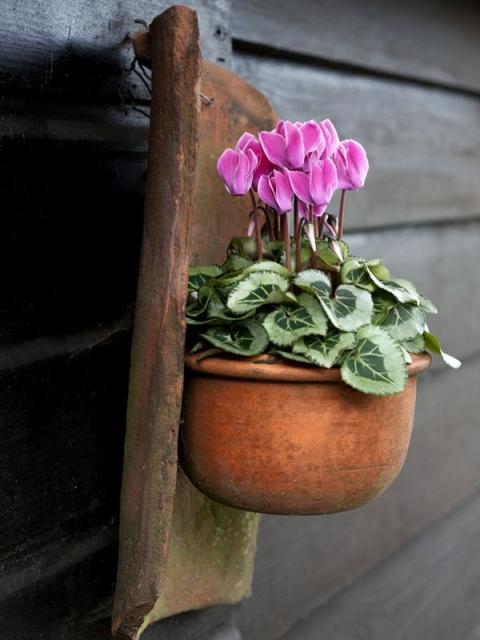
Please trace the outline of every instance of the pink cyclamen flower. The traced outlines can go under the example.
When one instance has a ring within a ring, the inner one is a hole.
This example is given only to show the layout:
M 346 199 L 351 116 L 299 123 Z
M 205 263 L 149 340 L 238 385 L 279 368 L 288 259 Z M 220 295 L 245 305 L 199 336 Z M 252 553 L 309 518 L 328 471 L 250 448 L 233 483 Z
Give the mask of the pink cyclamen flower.
M 325 119 L 320 122 L 320 126 L 323 136 L 325 140 L 325 145 L 323 153 L 321 157 L 325 158 L 330 157 L 335 153 L 339 144 L 339 137 L 335 127 L 330 119 Z
M 260 143 L 265 154 L 270 162 L 280 168 L 296 169 L 303 166 L 306 152 L 302 133 L 299 128 L 289 121 L 280 121 L 277 125 L 276 130 L 270 132 L 264 131 L 260 132 L 259 137 Z
M 258 181 L 261 176 L 269 173 L 273 170 L 274 166 L 268 159 L 263 150 L 261 145 L 256 136 L 248 132 L 244 132 L 237 142 L 235 149 L 240 150 L 245 152 L 250 149 L 254 152 L 258 159 L 258 163 L 253 175 L 252 186 L 256 191 L 258 187 Z
M 280 214 L 284 213 L 291 210 L 292 195 L 292 189 L 288 178 L 281 172 L 275 169 L 270 175 L 264 175 L 260 177 L 258 184 L 258 194 L 266 204 L 274 208 Z
M 246 195 L 252 186 L 253 176 L 254 172 L 258 165 L 258 159 L 253 150 L 249 149 L 245 151 L 241 150 L 226 149 L 219 158 L 217 164 L 217 172 L 223 180 L 227 191 L 232 195 L 237 196 Z
M 369 168 L 369 164 L 366 152 L 362 145 L 354 140 L 343 140 L 339 145 L 333 157 L 333 160 L 336 166 L 338 175 L 338 188 L 345 190 L 353 190 L 363 188 Z
M 318 216 L 322 213 L 321 208 L 329 203 L 338 185 L 337 171 L 335 165 L 331 159 L 328 158 L 324 160 L 312 161 L 308 172 L 298 171 L 288 171 L 288 177 L 293 191 L 300 200 L 306 203 L 320 207 L 316 209 Z

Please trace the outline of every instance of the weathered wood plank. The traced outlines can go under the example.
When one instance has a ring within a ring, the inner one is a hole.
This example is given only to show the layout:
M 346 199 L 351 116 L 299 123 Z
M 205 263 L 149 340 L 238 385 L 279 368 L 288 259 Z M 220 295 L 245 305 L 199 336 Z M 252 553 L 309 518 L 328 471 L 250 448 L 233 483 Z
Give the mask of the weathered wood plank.
M 2 58 L 0 62 L 0 86 L 9 86 L 9 94 L 32 97 L 32 92 L 76 95 L 83 100 L 96 100 L 107 95 L 118 101 L 121 93 L 127 101 L 132 93 L 141 99 L 146 96 L 141 80 L 128 70 L 134 55 L 127 38 L 129 32 L 144 28 L 134 22 L 139 19 L 149 23 L 155 16 L 172 4 L 167 0 L 121 0 L 115 3 L 78 0 L 66 3 L 62 0 L 36 0 L 18 3 L 13 0 L 6 0 L 2 5 L 2 20 L 0 26 L 0 38 L 2 42 Z M 204 55 L 218 62 L 228 62 L 231 48 L 229 33 L 230 0 L 193 0 L 184 3 L 198 10 Z
M 396 550 L 410 538 L 436 521 L 479 488 L 478 460 L 480 455 L 480 440 L 478 436 L 480 421 L 476 405 L 472 400 L 478 393 L 478 381 L 480 377 L 480 358 L 458 370 L 426 374 L 420 382 L 413 440 L 406 465 L 399 478 L 383 496 L 364 508 L 346 513 L 323 517 L 262 517 L 252 598 L 237 610 L 237 620 L 242 636 L 251 640 L 280 637 L 297 621 L 322 604 L 337 591 L 363 572 Z
M 320 637 L 336 640 L 344 639 L 355 640 L 366 638 L 370 640 L 404 640 L 408 638 L 427 640 L 477 639 L 480 622 L 480 498 L 478 494 L 409 544 L 402 548 L 383 563 L 336 596 L 307 619 L 298 623 L 281 639 L 286 640 L 316 640 Z
M 365 190 L 349 197 L 350 225 L 357 228 L 421 221 L 472 217 L 480 214 L 480 182 L 478 178 L 480 163 L 480 100 L 475 97 L 454 94 L 443 90 L 416 86 L 394 81 L 324 70 L 314 67 L 246 54 L 234 56 L 234 69 L 268 96 L 281 117 L 296 120 L 330 117 L 335 121 L 343 138 L 353 137 L 362 142 L 368 151 L 371 167 Z
M 9 563 L 14 563 L 18 555 L 25 555 L 28 544 L 39 544 L 39 538 L 48 532 L 47 541 L 64 536 L 69 527 L 78 528 L 109 523 L 117 514 L 118 495 L 121 473 L 122 439 L 128 377 L 128 338 L 108 346 L 88 349 L 14 370 L 3 370 L 0 375 L 1 382 L 0 403 L 1 411 L 0 430 L 2 446 L 0 452 L 0 553 L 11 552 Z M 4 560 L 2 576 L 7 572 L 8 563 Z
M 285 52 L 301 54 L 320 60 L 364 67 L 363 68 L 480 92 L 480 80 L 477 63 L 480 53 L 480 25 L 478 4 L 469 0 L 460 0 L 455 6 L 430 0 L 407 0 L 387 3 L 380 0 L 365 0 L 360 3 L 353 0 L 343 0 L 332 3 L 325 0 L 303 0 L 299 6 L 287 0 L 238 0 L 233 3 L 232 27 L 233 37 L 243 43 L 272 47 Z

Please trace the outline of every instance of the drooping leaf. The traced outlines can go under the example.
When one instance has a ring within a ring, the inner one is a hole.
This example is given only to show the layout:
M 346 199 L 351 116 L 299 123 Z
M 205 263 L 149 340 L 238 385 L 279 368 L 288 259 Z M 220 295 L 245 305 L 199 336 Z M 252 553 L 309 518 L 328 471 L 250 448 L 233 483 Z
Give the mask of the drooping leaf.
M 189 290 L 198 290 L 206 285 L 208 281 L 222 275 L 222 272 L 220 268 L 216 266 L 207 266 L 203 267 L 190 267 L 189 271 L 188 286 Z
M 370 267 L 366 266 L 372 280 L 376 286 L 390 293 L 401 303 L 412 303 L 418 305 L 419 303 L 419 295 L 414 285 L 410 281 L 403 279 L 382 280 L 375 276 Z
M 377 395 L 391 395 L 401 392 L 405 387 L 408 375 L 407 366 L 402 349 L 398 343 L 384 330 L 378 327 L 366 326 L 358 331 L 354 348 L 348 354 L 341 367 L 341 376 L 345 383 L 360 391 Z
M 387 331 L 394 339 L 401 341 L 408 340 L 414 338 L 419 334 L 423 333 L 426 319 L 425 314 L 420 308 L 412 304 L 405 304 L 397 303 L 389 309 L 381 321 L 376 324 Z
M 455 369 L 457 369 L 462 365 L 461 361 L 454 357 L 446 353 L 442 350 L 440 342 L 438 338 L 432 334 L 425 330 L 424 336 L 425 344 L 426 349 L 427 349 L 433 353 L 440 355 L 446 364 Z
M 380 261 L 376 264 L 370 264 L 374 261 L 367 261 L 366 264 L 369 268 L 371 272 L 377 279 L 383 281 L 390 280 L 390 272 L 388 268 Z
M 253 320 L 244 320 L 231 325 L 223 325 L 211 327 L 204 332 L 199 334 L 199 336 L 214 346 L 221 349 L 234 354 L 246 356 L 257 355 L 263 352 L 268 345 L 269 340 L 268 335 L 263 327 L 257 322 Z
M 269 272 L 257 272 L 249 275 L 235 286 L 230 293 L 227 300 L 227 305 L 231 311 L 237 314 L 241 314 L 266 304 L 277 304 L 290 301 L 290 297 L 286 295 L 289 285 L 288 280 L 277 273 Z
M 327 319 L 321 305 L 314 296 L 304 293 L 298 298 L 299 306 L 295 307 L 291 306 L 283 306 L 271 312 L 263 321 L 263 325 L 267 332 L 271 341 L 278 346 L 290 346 L 298 337 L 309 335 L 325 335 L 327 331 Z
M 372 295 L 373 305 L 373 311 L 372 324 L 379 324 L 385 317 L 390 309 L 396 305 L 398 301 L 389 293 L 381 289 L 377 289 Z
M 189 294 L 185 311 L 187 318 L 196 318 L 203 314 L 206 310 L 214 291 L 209 287 L 203 286 L 200 289 L 191 291 Z
M 437 308 L 436 307 L 433 302 L 426 297 L 417 289 L 417 293 L 419 297 L 419 307 L 426 313 L 437 314 L 438 312 Z
M 252 273 L 263 272 L 270 272 L 277 273 L 287 279 L 290 277 L 290 273 L 284 266 L 273 261 L 258 261 L 239 271 L 233 272 L 215 280 L 212 284 L 214 286 L 223 288 L 239 282 Z
M 293 353 L 288 351 L 280 350 L 275 350 L 273 352 L 275 355 L 279 355 L 287 359 L 305 364 L 313 365 L 312 364 L 312 362 L 303 356 L 302 355 Z
M 328 368 L 332 367 L 337 361 L 340 354 L 346 350 L 352 348 L 355 343 L 355 335 L 352 333 L 342 332 L 332 329 L 325 337 L 315 336 L 306 336 L 298 340 L 294 343 L 292 348 L 294 353 L 303 355 L 310 361 L 318 366 Z
M 236 254 L 231 254 L 227 259 L 221 267 L 222 274 L 229 274 L 233 272 L 241 271 L 245 269 L 253 264 L 252 260 Z

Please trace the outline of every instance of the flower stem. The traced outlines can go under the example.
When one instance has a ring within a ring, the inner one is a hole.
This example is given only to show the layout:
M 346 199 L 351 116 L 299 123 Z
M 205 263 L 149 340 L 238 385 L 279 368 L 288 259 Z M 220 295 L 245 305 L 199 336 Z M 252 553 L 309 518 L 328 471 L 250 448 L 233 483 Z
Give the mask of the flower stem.
M 288 221 L 288 217 L 286 213 L 281 215 L 281 224 L 282 238 L 284 242 L 285 248 L 285 265 L 290 272 L 291 270 L 291 254 L 290 235 Z
M 261 236 L 261 230 L 259 212 L 258 204 L 253 189 L 250 189 L 250 196 L 252 201 L 252 205 L 254 213 L 255 223 L 255 237 L 257 253 L 257 260 L 262 260 L 263 256 L 263 248 Z
M 338 220 L 337 236 L 338 240 L 341 240 L 343 236 L 344 221 L 345 203 L 346 191 L 344 188 L 341 193 L 339 209 Z
M 300 223 L 298 211 L 298 201 L 297 196 L 294 195 L 293 201 L 294 223 L 294 230 L 295 252 L 295 269 L 298 274 L 302 268 L 301 251 L 301 242 Z

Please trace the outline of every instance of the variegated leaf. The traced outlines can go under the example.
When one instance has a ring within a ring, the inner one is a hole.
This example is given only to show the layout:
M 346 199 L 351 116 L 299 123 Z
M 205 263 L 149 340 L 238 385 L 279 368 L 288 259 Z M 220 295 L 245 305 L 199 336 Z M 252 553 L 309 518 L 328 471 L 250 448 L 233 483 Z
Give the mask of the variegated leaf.
M 345 284 L 351 284 L 363 289 L 372 292 L 376 289 L 376 285 L 373 282 L 367 269 L 366 264 L 359 261 L 354 258 L 349 258 L 343 265 L 341 271 L 341 282 Z
M 289 281 L 277 273 L 269 272 L 260 272 L 256 273 L 252 273 L 236 285 L 229 294 L 227 301 L 227 305 L 230 310 L 237 314 L 242 314 L 266 304 L 277 304 L 290 301 L 291 299 L 286 293 L 289 286 Z
M 410 353 L 419 354 L 425 351 L 425 341 L 423 335 L 420 334 L 415 337 L 409 340 L 404 341 L 401 343 L 403 348 L 407 350 Z
M 401 341 L 412 339 L 418 335 L 423 333 L 426 319 L 425 314 L 420 308 L 412 304 L 405 304 L 397 303 L 389 309 L 384 317 L 378 324 L 390 334 L 395 339 Z
M 222 275 L 222 272 L 220 268 L 216 266 L 206 266 L 204 267 L 190 267 L 189 271 L 188 286 L 189 290 L 198 290 L 204 286 L 210 280 L 218 277 Z
M 228 352 L 238 355 L 248 356 L 262 354 L 268 345 L 269 339 L 265 329 L 257 322 L 253 320 L 246 320 L 230 325 L 223 325 L 211 327 L 199 335 L 202 338 L 214 346 Z
M 355 335 L 352 333 L 342 332 L 332 329 L 325 337 L 313 336 L 308 336 L 301 338 L 294 343 L 292 348 L 294 353 L 302 355 L 318 366 L 328 368 L 332 367 L 336 362 L 341 353 L 352 348 L 355 343 Z
M 379 327 L 369 326 L 361 328 L 358 332 L 355 346 L 348 354 L 341 367 L 341 375 L 345 383 L 360 391 L 377 395 L 391 395 L 403 391 L 407 382 L 408 372 L 402 348 L 388 333 Z
M 372 280 L 376 286 L 388 292 L 396 298 L 400 303 L 412 303 L 418 305 L 419 303 L 419 295 L 414 285 L 407 280 L 398 278 L 399 279 L 382 280 L 375 276 L 371 268 L 367 266 L 366 267 Z
M 290 346 L 297 338 L 308 335 L 325 335 L 327 331 L 327 319 L 321 305 L 314 296 L 304 293 L 299 296 L 298 302 L 300 306 L 284 306 L 271 312 L 263 321 L 263 325 L 269 335 L 271 342 L 279 346 Z

